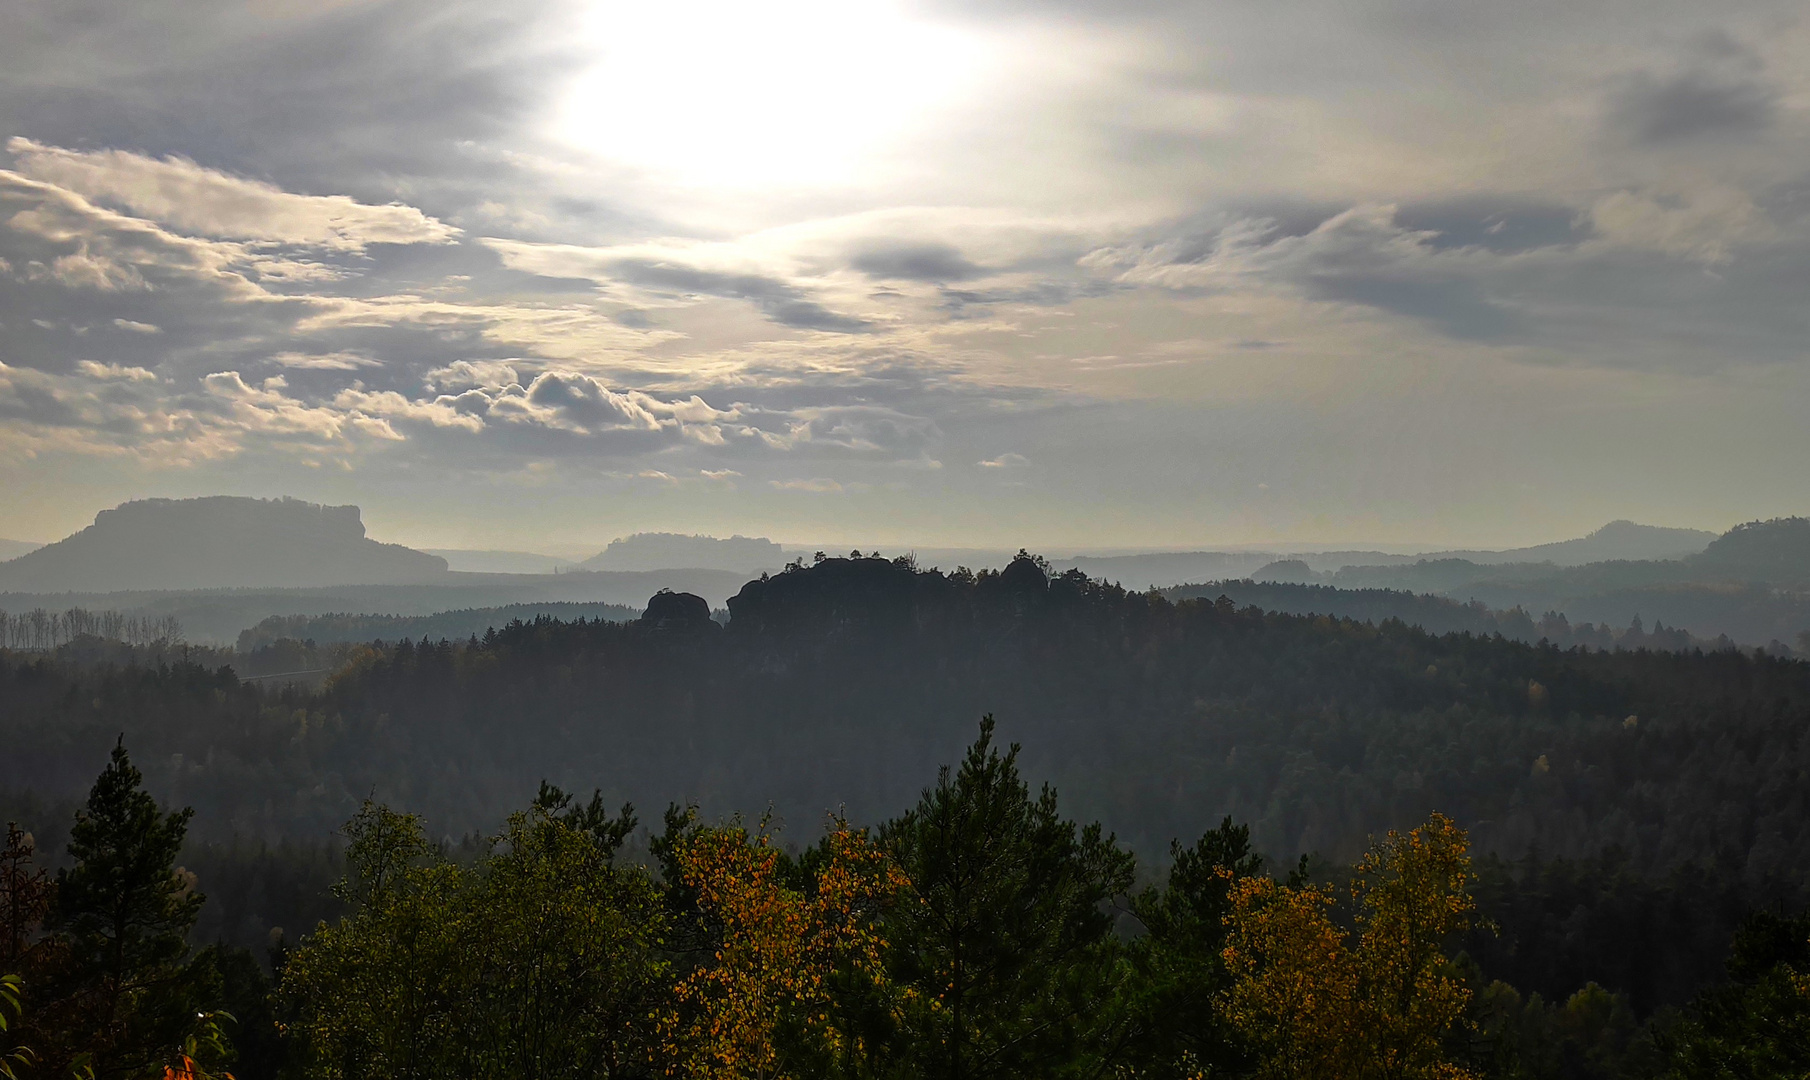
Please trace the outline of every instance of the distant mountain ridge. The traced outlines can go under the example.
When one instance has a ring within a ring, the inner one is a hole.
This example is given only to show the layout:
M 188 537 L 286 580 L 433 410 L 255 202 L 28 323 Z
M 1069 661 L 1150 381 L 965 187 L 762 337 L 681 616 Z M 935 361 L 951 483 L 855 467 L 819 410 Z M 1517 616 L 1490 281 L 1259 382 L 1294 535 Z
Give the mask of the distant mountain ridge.
M 94 524 L 66 538 L 0 564 L 0 591 L 35 592 L 398 584 L 430 581 L 447 573 L 447 560 L 398 545 L 381 543 L 367 538 L 358 506 L 327 506 L 289 498 L 270 499 L 219 496 L 193 499 L 151 499 L 131 501 L 97 514 Z
M 781 569 L 786 560 L 782 546 L 768 539 L 737 535 L 724 539 L 709 536 L 668 533 L 638 533 L 611 541 L 605 550 L 579 564 L 583 569 L 617 571 L 645 571 L 675 569 L 712 569 L 750 574 Z
M 1575 566 L 1608 561 L 1672 561 L 1699 554 L 1718 540 L 1718 534 L 1703 530 L 1642 525 L 1628 520 L 1616 520 L 1581 538 L 1521 548 L 1492 551 L 1480 550 L 1458 550 L 1430 553 L 1423 557 L 1429 560 L 1462 559 L 1481 565 L 1548 562 L 1561 566 Z
M 5 539 L 0 539 L 0 561 L 7 561 L 44 546 L 38 543 Z
M 1609 561 L 1678 561 L 1697 555 L 1718 539 L 1718 534 L 1701 530 L 1649 526 L 1618 519 L 1584 537 L 1528 547 L 1497 550 L 1454 550 L 1415 555 L 1359 550 L 1305 551 L 1298 547 L 1278 547 L 1272 550 L 1164 552 L 1107 556 L 1080 556 L 1050 560 L 1057 569 L 1076 567 L 1092 577 L 1113 581 L 1133 589 L 1264 576 L 1272 566 L 1289 565 L 1290 580 L 1303 580 L 1293 563 L 1302 562 L 1315 574 L 1325 575 L 1354 568 L 1410 567 L 1422 563 L 1463 562 L 1477 567 L 1539 562 L 1567 568 Z

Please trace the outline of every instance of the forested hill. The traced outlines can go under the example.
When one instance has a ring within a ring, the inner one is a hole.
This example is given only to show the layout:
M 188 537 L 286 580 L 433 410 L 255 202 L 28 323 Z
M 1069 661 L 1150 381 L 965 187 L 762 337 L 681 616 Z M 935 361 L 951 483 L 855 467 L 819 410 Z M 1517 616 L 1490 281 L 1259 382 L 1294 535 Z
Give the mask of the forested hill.
M 553 602 L 517 604 L 486 608 L 468 608 L 420 616 L 337 613 L 318 615 L 271 616 L 238 634 L 237 647 L 243 653 L 284 641 L 331 643 L 428 638 L 432 640 L 465 638 L 517 620 L 530 620 L 542 616 L 567 620 L 581 619 L 633 620 L 641 611 L 621 604 Z
M 1480 851 L 1585 855 L 1619 847 L 1642 872 L 1716 859 L 1744 874 L 1799 873 L 1810 858 L 1810 665 L 1737 653 L 1567 652 L 1487 638 L 1274 614 L 1201 599 L 1177 603 L 1065 575 L 1051 579 L 1029 558 L 997 574 L 919 572 L 906 562 L 836 558 L 750 583 L 732 602 L 731 627 L 681 619 L 517 623 L 473 643 L 365 649 L 319 691 L 249 687 L 229 669 L 96 667 L 12 656 L 0 663 L 0 784 L 9 798 L 68 799 L 80 792 L 121 731 L 161 798 L 196 806 L 196 834 L 326 837 L 369 795 L 423 813 L 438 836 L 485 829 L 545 779 L 647 807 L 694 799 L 709 813 L 776 809 L 804 838 L 837 806 L 859 820 L 881 820 L 912 803 L 926 777 L 964 745 L 981 713 L 995 713 L 1004 736 L 1023 742 L 1027 770 L 1057 783 L 1066 802 L 1150 854 L 1229 815 L 1251 822 L 1259 847 L 1286 858 L 1301 850 L 1350 859 L 1369 834 L 1444 810 L 1472 829 Z
M 1708 641 L 1656 620 L 1649 631 L 1637 616 L 1629 626 L 1619 627 L 1582 621 L 1573 624 L 1562 612 L 1547 611 L 1537 620 L 1520 606 L 1498 611 L 1477 600 L 1462 603 L 1448 597 L 1388 589 L 1350 589 L 1314 584 L 1241 580 L 1172 587 L 1160 591 L 1171 601 L 1228 598 L 1239 607 L 1255 606 L 1267 611 L 1299 615 L 1323 615 L 1378 624 L 1395 619 L 1434 634 L 1465 633 L 1480 636 L 1500 635 L 1513 641 L 1549 643 L 1563 649 L 1578 646 L 1596 649 L 1712 650 L 1736 647 L 1727 636 Z M 1775 642 L 1772 652 L 1788 653 Z

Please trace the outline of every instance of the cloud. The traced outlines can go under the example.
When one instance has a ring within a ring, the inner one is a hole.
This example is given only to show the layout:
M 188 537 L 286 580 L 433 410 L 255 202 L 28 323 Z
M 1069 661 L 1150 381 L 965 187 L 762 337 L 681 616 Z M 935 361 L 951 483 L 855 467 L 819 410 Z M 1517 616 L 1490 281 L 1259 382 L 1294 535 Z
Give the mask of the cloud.
M 425 381 L 429 388 L 452 388 L 485 387 L 497 389 L 520 382 L 520 377 L 514 364 L 504 361 L 482 361 L 461 360 L 429 371 L 425 375 Z
M 1574 204 L 1509 195 L 1468 195 L 1456 197 L 1405 202 L 1397 205 L 1392 220 L 1402 228 L 1419 235 L 1431 250 L 1441 251 L 1459 248 L 1477 248 L 1498 254 L 1512 254 L 1546 247 L 1575 245 L 1589 236 L 1589 221 Z
M 600 430 L 629 430 L 658 431 L 661 422 L 646 405 L 646 395 L 616 392 L 588 375 L 545 371 L 525 388 L 509 387 L 493 401 L 491 413 L 501 418 L 535 423 L 585 434 Z
M 1486 341 L 1509 338 L 1524 327 L 1524 314 L 1481 289 L 1477 271 L 1495 256 L 1473 249 L 1441 249 L 1432 230 L 1405 228 L 1397 222 L 1395 206 L 1366 204 L 1332 215 L 1302 235 L 1279 235 L 1273 219 L 1236 219 L 1209 236 L 1184 235 L 1129 248 L 1103 249 L 1084 260 L 1087 265 L 1116 272 L 1117 280 L 1131 284 L 1195 290 L 1286 289 L 1313 300 L 1360 305 L 1426 322 L 1447 336 L 1463 340 Z
M 1778 91 L 1766 81 L 1749 77 L 1732 77 L 1701 71 L 1689 71 L 1665 77 L 1641 71 L 1623 77 L 1610 96 L 1610 124 L 1639 144 L 1664 144 L 1706 137 L 1747 133 L 1765 128 L 1773 121 L 1778 105 Z
M 102 292 L 143 291 L 149 288 L 142 274 L 133 266 L 104 255 L 91 253 L 84 242 L 76 252 L 54 258 L 49 264 L 33 263 L 28 270 L 28 277 L 34 280 L 52 280 L 70 289 L 91 289 Z
M 1616 191 L 1596 201 L 1588 214 L 1598 236 L 1606 244 L 1687 257 L 1713 264 L 1727 263 L 1739 247 L 1769 238 L 1774 232 L 1747 194 L 1731 188 L 1714 188 L 1684 197 L 1666 196 L 1647 191 Z
M 270 360 L 279 366 L 292 369 L 350 371 L 362 368 L 381 367 L 382 361 L 350 352 L 337 352 L 321 354 L 312 354 L 290 351 L 274 354 Z
M 650 290 L 700 294 L 748 301 L 774 322 L 793 328 L 842 333 L 858 333 L 872 328 L 867 321 L 837 313 L 806 297 L 802 290 L 784 281 L 756 274 L 723 273 L 674 263 L 639 259 L 623 259 L 612 264 L 611 270 L 616 279 Z
M 312 405 L 284 393 L 288 384 L 282 376 L 272 376 L 256 386 L 248 384 L 237 370 L 207 374 L 201 381 L 206 392 L 226 406 L 228 415 L 244 430 L 266 436 L 297 436 L 324 442 L 335 441 L 343 435 L 350 417 L 334 409 Z
M 789 427 L 783 442 L 788 446 L 835 450 L 873 456 L 913 457 L 940 434 L 936 421 L 930 417 L 913 415 L 891 407 L 875 405 L 802 406 L 788 413 Z
M 1244 519 L 1219 493 L 1254 489 L 1240 462 L 1261 457 L 1278 491 L 1303 492 L 1349 463 L 1411 446 L 1418 459 L 1343 477 L 1379 513 L 1422 514 L 1496 496 L 1490 476 L 1528 473 L 1531 446 L 1567 448 L 1583 499 L 1606 489 L 1594 463 L 1628 463 L 1623 493 L 1659 484 L 1648 461 L 1617 458 L 1635 413 L 1687 395 L 1701 406 L 1677 430 L 1750 432 L 1783 462 L 1803 455 L 1794 422 L 1752 419 L 1802 404 L 1803 296 L 1810 283 L 1802 28 L 1782 0 L 1690 13 L 1618 1 L 1521 12 L 1484 4 L 1271 5 L 937 0 L 911 13 L 982 44 L 982 71 L 959 107 L 873 147 L 848 173 L 772 190 L 743 186 L 733 155 L 714 161 L 722 177 L 682 188 L 621 165 L 553 122 L 578 63 L 599 62 L 575 2 L 535 0 L 504 10 L 474 1 L 235 5 L 224 0 L 152 0 L 127 6 L 24 0 L 22 31 L 0 40 L 0 132 L 31 135 L 1 156 L 0 309 L 7 367 L 0 399 L 0 471 L 24 453 L 118 457 L 105 482 L 244 455 L 279 476 L 295 462 L 402 468 L 463 510 L 531 469 L 579 488 L 653 472 L 683 479 L 671 503 L 725 514 L 724 483 L 775 496 L 783 483 L 897 484 L 899 513 L 957 530 L 966 492 L 1043 474 L 1039 498 L 1147 497 L 1146 506 L 1202 506 L 1203 530 Z M 828 142 L 845 134 L 803 115 L 773 118 Z M 1027 503 L 999 517 L 1080 529 Z M 1761 463 L 1744 477 L 1795 484 L 1787 465 Z M 1472 444 L 1503 458 L 1456 478 Z M 930 462 L 971 463 L 926 481 Z M 1515 433 L 1478 434 L 1512 412 Z
M 120 150 L 78 151 L 49 146 L 15 136 L 7 145 L 21 174 L 56 185 L 96 202 L 113 204 L 185 233 L 213 238 L 266 241 L 357 253 L 372 244 L 442 244 L 455 242 L 461 231 L 400 202 L 376 207 L 342 196 L 307 196 L 284 191 L 270 184 L 236 177 L 180 157 L 155 158 Z
M 140 382 L 156 382 L 157 374 L 140 367 L 128 367 L 115 364 L 102 364 L 87 360 L 77 362 L 77 370 L 90 378 L 99 379 L 121 379 Z
M 280 335 L 325 306 L 319 298 L 274 294 L 252 278 L 250 253 L 242 243 L 181 236 L 156 223 L 97 206 L 78 193 L 10 171 L 0 170 L 0 256 L 15 267 L 14 275 L 0 279 L 0 323 L 10 327 L 8 362 L 67 372 L 79 357 L 166 369 L 179 356 L 197 357 L 189 375 L 208 362 L 218 369 L 221 354 L 232 354 L 239 343 L 265 335 Z M 16 332 L 32 325 L 45 332 Z M 198 359 L 202 352 L 214 354 L 212 361 Z
M 955 246 L 937 243 L 900 242 L 866 245 L 849 260 L 852 267 L 871 278 L 878 280 L 905 280 L 938 284 L 946 282 L 969 280 L 984 275 L 987 271 L 969 261 Z
M 830 478 L 810 478 L 806 479 L 777 480 L 769 481 L 769 486 L 777 490 L 827 494 L 844 492 L 844 485 Z
M 72 377 L 0 366 L 0 440 L 29 455 L 68 454 L 91 457 L 131 457 L 156 468 L 181 468 L 237 455 L 251 445 L 265 445 L 291 453 L 347 453 L 373 436 L 394 440 L 394 433 L 384 434 L 381 419 L 349 414 L 291 397 L 281 376 L 250 385 L 237 371 L 212 373 L 191 390 L 173 388 L 149 370 L 83 361 Z
M 396 391 L 372 391 L 356 386 L 342 389 L 332 398 L 331 404 L 334 409 L 355 417 L 382 419 L 391 434 L 395 434 L 394 422 L 475 432 L 485 428 L 481 410 L 461 407 L 463 403 L 457 398 L 440 397 L 430 400 L 411 399 Z
M 866 320 L 834 312 L 811 298 L 802 287 L 776 276 L 754 272 L 726 270 L 699 266 L 654 249 L 590 249 L 569 245 L 528 244 L 486 237 L 484 243 L 497 251 L 511 268 L 551 277 L 622 283 L 653 293 L 671 296 L 700 295 L 748 301 L 775 323 L 792 328 L 850 334 L 872 329 Z

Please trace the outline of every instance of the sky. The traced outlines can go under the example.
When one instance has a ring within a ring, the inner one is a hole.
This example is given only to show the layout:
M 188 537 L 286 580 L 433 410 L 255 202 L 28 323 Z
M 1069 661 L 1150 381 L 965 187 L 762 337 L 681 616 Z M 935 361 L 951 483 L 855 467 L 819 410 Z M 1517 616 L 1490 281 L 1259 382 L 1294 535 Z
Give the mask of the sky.
M 0 537 L 52 541 L 130 497 L 235 494 L 361 504 L 372 535 L 419 546 L 581 551 L 639 530 L 759 534 L 790 542 L 1111 548 L 1281 543 L 1509 546 L 1577 536 L 1615 518 L 1709 529 L 1810 510 L 1810 27 L 1802 3 L 1575 0 L 926 0 L 517 0 L 11 0 L 0 23 Z

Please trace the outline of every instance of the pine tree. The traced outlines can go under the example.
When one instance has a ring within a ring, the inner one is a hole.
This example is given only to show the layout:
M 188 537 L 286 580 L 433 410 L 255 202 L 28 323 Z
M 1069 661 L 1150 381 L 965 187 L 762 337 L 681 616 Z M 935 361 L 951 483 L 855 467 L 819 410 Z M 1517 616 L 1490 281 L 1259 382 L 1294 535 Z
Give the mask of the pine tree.
M 99 1080 L 137 1076 L 178 1060 L 214 990 L 211 967 L 190 962 L 187 935 L 203 902 L 192 877 L 174 866 L 192 811 L 163 814 L 141 786 L 142 778 L 122 745 L 117 745 L 71 829 L 68 850 L 74 866 L 58 873 L 52 928 L 68 951 L 56 994 L 66 1015 L 76 1022 L 63 1029 L 77 1041 L 59 1048 L 57 1065 L 86 1053 Z
M 1046 785 L 1035 800 L 1017 772 L 1017 744 L 1002 756 L 992 744 L 994 721 L 988 715 L 958 772 L 945 768 L 914 810 L 886 826 L 881 836 L 910 885 L 905 897 L 887 916 L 886 930 L 899 981 L 916 989 L 904 1019 L 905 1037 L 895 1044 L 914 1060 L 907 1070 L 921 1076 L 959 1080 L 1061 1076 L 1097 1063 L 1101 1050 L 1101 991 L 1114 960 L 1106 902 L 1130 889 L 1134 860 L 1095 824 L 1080 828 L 1059 815 L 1055 791 Z

